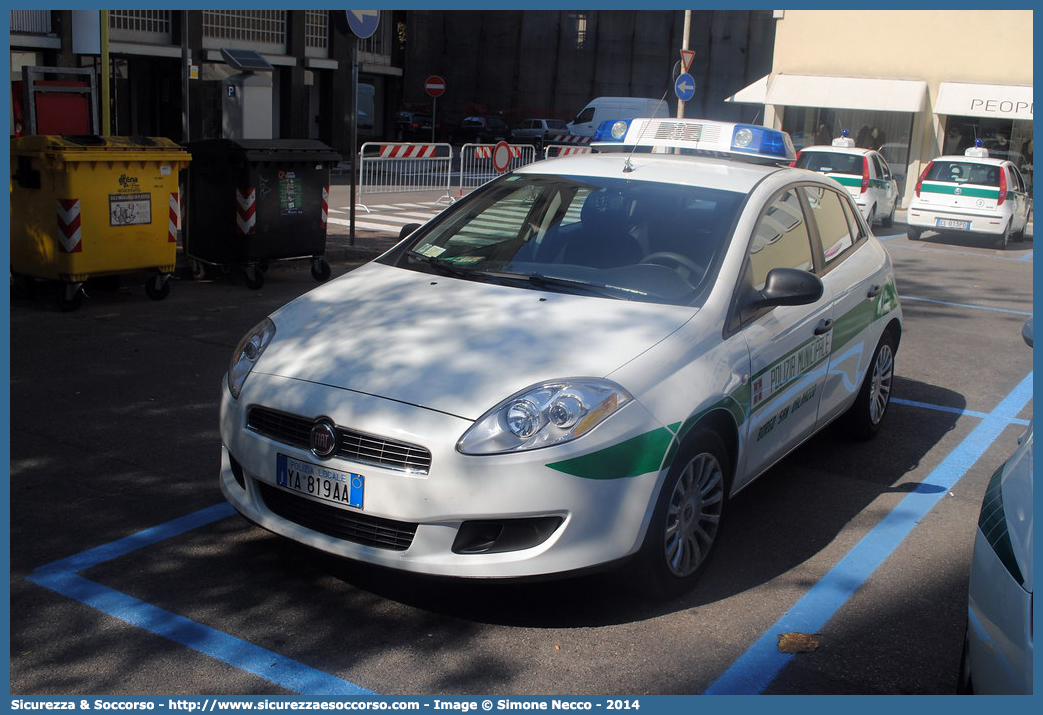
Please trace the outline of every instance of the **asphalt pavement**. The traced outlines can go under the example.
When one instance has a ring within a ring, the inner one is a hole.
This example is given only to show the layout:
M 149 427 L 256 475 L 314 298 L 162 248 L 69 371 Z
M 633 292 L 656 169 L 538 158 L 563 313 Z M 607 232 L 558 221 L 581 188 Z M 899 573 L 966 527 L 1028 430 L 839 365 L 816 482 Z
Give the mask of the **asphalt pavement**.
M 1003 248 L 976 237 L 907 239 L 901 224 L 876 231 L 893 257 L 906 321 L 896 367 L 895 399 L 884 431 L 870 443 L 853 443 L 829 430 L 805 444 L 733 501 L 720 550 L 694 592 L 671 602 L 649 604 L 612 573 L 545 583 L 475 584 L 408 577 L 325 558 L 232 516 L 217 487 L 219 461 L 218 404 L 227 363 L 238 338 L 268 313 L 317 285 L 304 261 L 274 264 L 261 290 L 248 290 L 235 270 L 198 281 L 178 273 L 168 299 L 150 301 L 138 280 L 93 286 L 78 312 L 61 313 L 43 285 L 35 297 L 13 299 L 10 308 L 10 605 L 12 694 L 380 694 L 690 694 L 708 692 L 925 694 L 954 693 L 964 619 L 971 542 L 985 484 L 1012 451 L 1031 414 L 1032 351 L 1021 342 L 1021 325 L 1032 310 L 1032 241 Z M 432 200 L 426 195 L 381 197 L 380 219 L 389 229 L 359 231 L 353 243 L 343 225 L 331 223 L 326 251 L 336 278 L 397 241 L 395 226 Z M 789 631 L 811 634 L 819 645 L 814 651 L 780 657 L 777 636 Z M 878 540 L 878 526 L 905 513 L 909 529 L 892 544 Z M 870 544 L 868 573 L 849 570 L 850 557 Z M 330 204 L 332 217 L 348 206 L 336 186 Z

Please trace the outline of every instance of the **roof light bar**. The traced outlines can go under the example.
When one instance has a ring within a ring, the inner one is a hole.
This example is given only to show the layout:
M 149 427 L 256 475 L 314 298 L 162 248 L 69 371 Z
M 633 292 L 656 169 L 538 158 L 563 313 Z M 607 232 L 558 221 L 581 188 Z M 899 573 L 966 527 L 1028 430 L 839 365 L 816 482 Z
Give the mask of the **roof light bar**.
M 604 149 L 612 146 L 649 148 L 653 151 L 676 148 L 701 154 L 724 155 L 739 159 L 779 162 L 795 161 L 796 153 L 790 136 L 785 132 L 760 126 L 707 120 L 687 119 L 638 118 L 630 120 L 611 120 L 601 123 L 591 143 Z

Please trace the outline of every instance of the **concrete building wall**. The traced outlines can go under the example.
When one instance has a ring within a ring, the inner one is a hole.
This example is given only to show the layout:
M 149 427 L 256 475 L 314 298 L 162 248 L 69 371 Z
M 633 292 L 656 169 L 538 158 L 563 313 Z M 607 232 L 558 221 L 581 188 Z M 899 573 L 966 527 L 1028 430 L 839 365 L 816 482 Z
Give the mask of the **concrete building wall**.
M 422 87 L 427 76 L 440 75 L 446 79 L 446 92 L 437 102 L 439 121 L 455 122 L 472 113 L 502 113 L 510 124 L 530 115 L 571 119 L 592 97 L 604 96 L 666 97 L 673 115 L 676 108 L 672 69 L 679 60 L 683 28 L 683 11 L 417 11 L 407 13 L 407 36 L 403 83 L 403 105 L 419 109 L 431 104 Z M 774 24 L 770 11 L 693 11 L 690 46 L 697 53 L 691 72 L 697 83 L 696 97 L 686 106 L 686 115 L 723 119 L 754 119 L 758 110 L 724 103 L 724 98 L 771 70 Z
M 939 81 L 994 83 L 1001 79 L 1006 84 L 1030 86 L 1033 82 L 1033 12 L 1026 10 L 944 10 L 862 11 L 787 10 L 776 31 L 774 73 L 843 75 L 865 77 L 907 78 L 924 80 L 935 87 Z

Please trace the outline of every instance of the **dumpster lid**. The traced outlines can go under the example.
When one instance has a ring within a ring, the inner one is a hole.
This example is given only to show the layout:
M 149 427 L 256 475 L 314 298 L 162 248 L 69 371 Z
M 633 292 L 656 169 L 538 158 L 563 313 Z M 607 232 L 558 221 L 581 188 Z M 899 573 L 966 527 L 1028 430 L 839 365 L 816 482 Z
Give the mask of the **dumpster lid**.
M 93 135 L 29 135 L 21 137 L 13 138 L 11 144 L 11 153 L 61 153 L 65 159 L 96 160 L 100 158 L 113 160 L 128 159 L 138 159 L 142 153 L 150 160 L 165 158 L 184 160 L 189 159 L 186 151 L 179 145 L 166 137 L 125 136 L 117 137 Z
M 252 162 L 273 161 L 321 161 L 338 163 L 342 156 L 321 141 L 308 139 L 222 139 L 197 140 L 186 145 L 187 149 L 195 156 L 203 157 L 226 156 L 234 155 Z

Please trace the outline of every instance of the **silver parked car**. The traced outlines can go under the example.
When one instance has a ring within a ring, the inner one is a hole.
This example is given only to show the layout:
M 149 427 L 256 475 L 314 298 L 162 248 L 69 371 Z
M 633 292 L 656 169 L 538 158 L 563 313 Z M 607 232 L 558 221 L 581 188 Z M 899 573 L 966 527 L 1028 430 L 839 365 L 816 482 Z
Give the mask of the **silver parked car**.
M 1018 449 L 994 475 L 987 488 L 979 518 L 973 552 L 969 587 L 968 622 L 958 688 L 960 693 L 1003 694 L 1032 694 L 1033 668 L 1033 466 L 1033 431 L 1031 421 L 1027 431 L 1020 439 Z M 1030 318 L 1023 331 L 1024 340 L 1032 346 L 1032 322 Z

